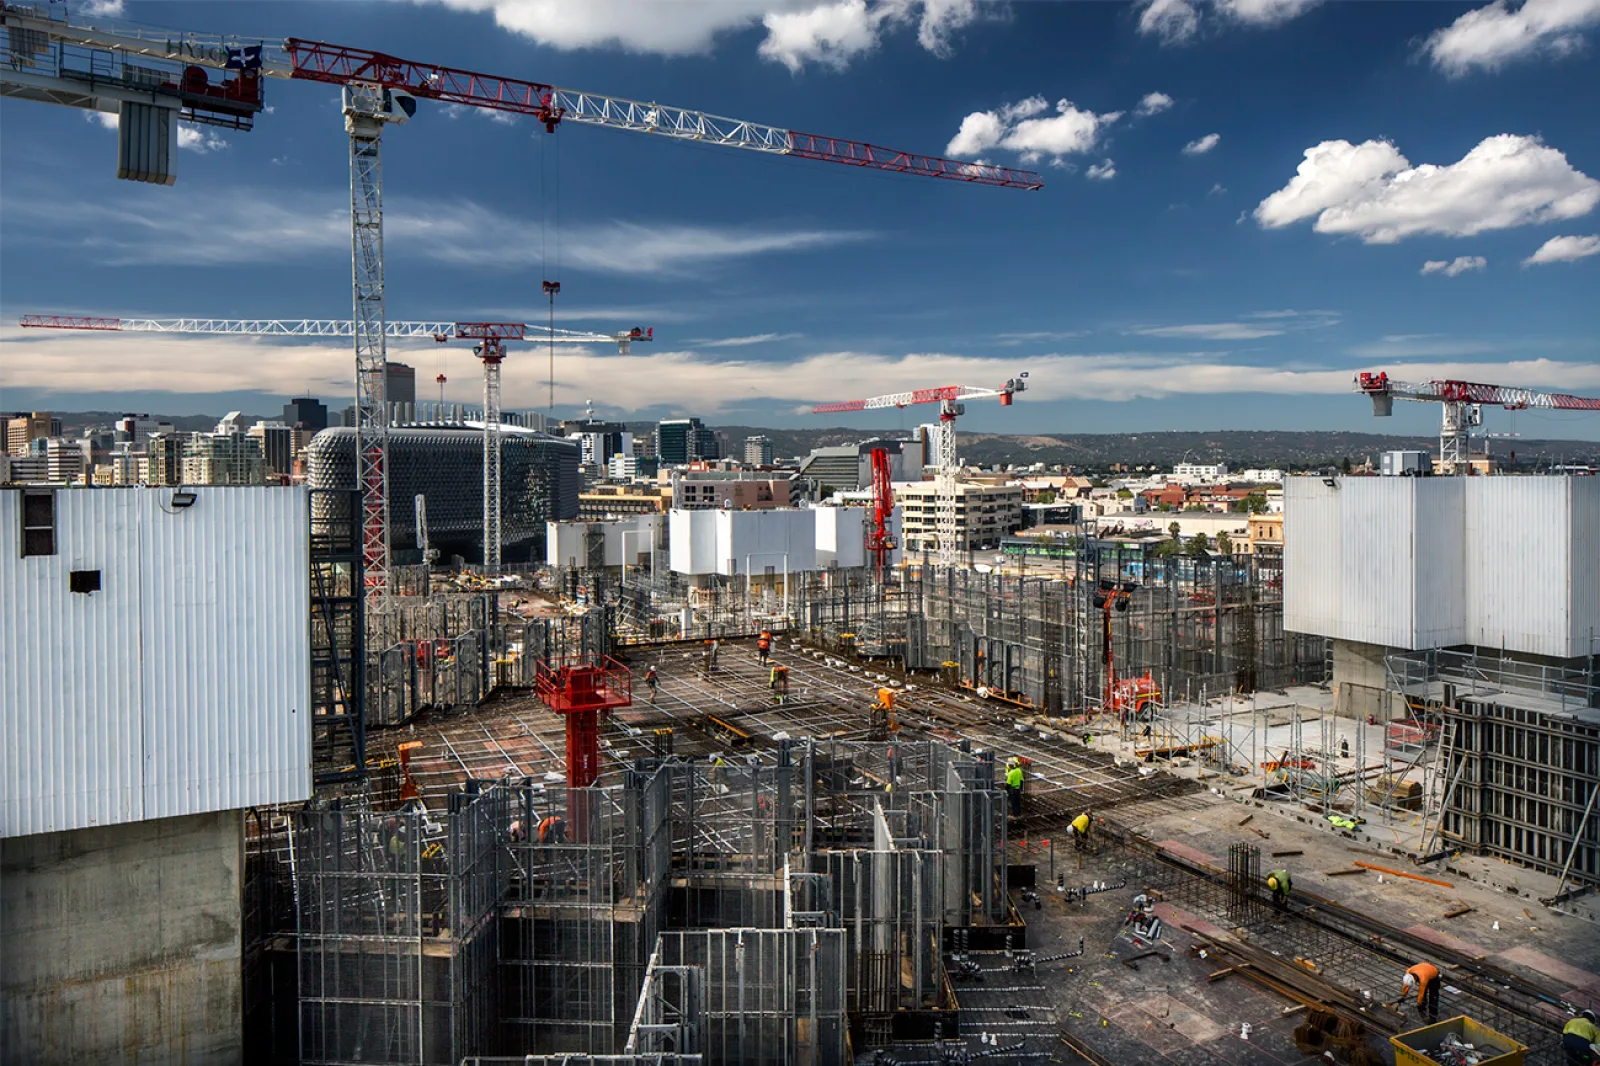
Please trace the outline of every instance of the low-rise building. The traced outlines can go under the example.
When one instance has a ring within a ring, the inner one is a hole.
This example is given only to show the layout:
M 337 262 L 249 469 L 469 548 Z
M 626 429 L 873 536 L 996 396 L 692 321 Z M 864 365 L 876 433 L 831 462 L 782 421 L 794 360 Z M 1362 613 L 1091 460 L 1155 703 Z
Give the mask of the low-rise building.
M 1280 512 L 1251 515 L 1249 522 L 1248 551 L 1258 555 L 1282 554 L 1284 541 L 1284 515 Z
M 631 515 L 664 513 L 671 505 L 671 486 L 665 489 L 653 483 L 641 484 L 604 484 L 596 485 L 578 495 L 578 519 L 588 522 Z
M 1022 527 L 1023 488 L 1016 485 L 984 486 L 962 482 L 957 487 L 956 510 L 959 550 L 966 551 L 994 547 L 1007 535 Z M 932 481 L 894 484 L 895 498 L 902 511 L 905 546 L 907 550 L 937 549 L 938 544 L 937 521 L 937 487 Z

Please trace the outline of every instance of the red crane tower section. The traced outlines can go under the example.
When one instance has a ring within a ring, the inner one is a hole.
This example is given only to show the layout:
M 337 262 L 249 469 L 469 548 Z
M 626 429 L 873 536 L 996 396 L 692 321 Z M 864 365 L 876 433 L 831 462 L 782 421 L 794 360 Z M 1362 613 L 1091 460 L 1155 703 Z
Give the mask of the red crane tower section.
M 592 786 L 599 775 L 599 727 L 601 719 L 615 709 L 631 705 L 631 676 L 628 668 L 610 657 L 602 657 L 593 662 L 578 659 L 540 662 L 535 680 L 535 694 L 554 712 L 565 717 L 566 736 L 567 782 L 571 788 L 586 788 Z
M 894 547 L 892 531 L 892 516 L 894 501 L 891 479 L 891 467 L 889 454 L 886 448 L 874 448 L 871 452 L 873 517 L 873 524 L 868 533 L 867 547 L 873 559 L 875 570 L 881 576 L 886 568 L 889 556 Z

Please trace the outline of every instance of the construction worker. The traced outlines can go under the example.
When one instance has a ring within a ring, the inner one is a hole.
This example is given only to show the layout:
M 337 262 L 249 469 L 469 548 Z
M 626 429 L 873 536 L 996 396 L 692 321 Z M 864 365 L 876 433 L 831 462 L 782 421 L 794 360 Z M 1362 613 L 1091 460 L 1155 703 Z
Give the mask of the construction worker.
M 781 665 L 772 665 L 769 683 L 769 690 L 773 693 L 775 701 L 779 704 L 783 703 L 789 691 L 789 667 Z
M 1074 842 L 1075 851 L 1085 851 L 1088 845 L 1091 823 L 1091 814 L 1086 811 L 1075 817 L 1068 827 Z
M 527 838 L 527 834 L 526 827 L 520 818 L 512 821 L 508 828 L 508 834 L 509 840 L 513 843 L 519 843 L 524 842 Z
M 1024 781 L 1024 771 L 1020 760 L 1014 756 L 1007 760 L 1005 776 L 1005 782 L 1009 799 L 1009 809 L 1011 817 L 1020 817 L 1022 810 L 1022 796 Z
M 771 632 L 767 630 L 762 630 L 758 637 L 757 645 L 758 659 L 763 666 L 768 662 L 771 648 L 772 636 Z
M 720 752 L 714 754 L 711 759 L 711 778 L 713 786 L 720 789 L 725 787 L 726 771 L 726 761 Z
M 1419 1013 L 1425 1015 L 1430 1022 L 1437 1021 L 1440 978 L 1439 970 L 1430 963 L 1419 962 L 1408 969 L 1403 978 L 1401 995 L 1395 1002 L 1399 1005 L 1414 989 L 1417 994 L 1417 1005 Z
M 1593 1010 L 1585 1009 L 1576 1017 L 1567 1022 L 1563 1030 L 1562 1046 L 1568 1066 L 1592 1066 L 1600 1059 L 1600 1029 L 1596 1023 L 1596 1015 Z
M 540 844 L 559 845 L 566 843 L 566 825 L 563 817 L 558 814 L 551 814 L 540 822 L 538 831 Z
M 1291 888 L 1291 878 L 1286 870 L 1279 869 L 1270 872 L 1266 880 L 1266 885 L 1272 896 L 1272 900 L 1275 906 L 1282 908 L 1286 906 Z
M 645 684 L 649 691 L 649 700 L 650 704 L 654 705 L 656 701 L 657 690 L 659 681 L 655 664 L 651 664 L 647 669 L 644 680 Z

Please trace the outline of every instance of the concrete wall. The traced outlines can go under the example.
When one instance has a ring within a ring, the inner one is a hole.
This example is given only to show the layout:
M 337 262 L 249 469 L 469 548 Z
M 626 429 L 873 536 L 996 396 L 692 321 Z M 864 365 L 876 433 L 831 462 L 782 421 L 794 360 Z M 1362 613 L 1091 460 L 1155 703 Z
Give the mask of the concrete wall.
M 1385 656 L 1393 650 L 1382 646 L 1336 639 L 1332 643 L 1333 685 L 1335 696 L 1334 710 L 1338 716 L 1363 720 L 1369 717 L 1380 723 L 1408 717 L 1404 701 L 1399 694 L 1386 692 Z
M 0 1064 L 84 1063 L 225 1065 L 242 1061 L 241 908 L 242 818 L 235 810 L 0 840 Z

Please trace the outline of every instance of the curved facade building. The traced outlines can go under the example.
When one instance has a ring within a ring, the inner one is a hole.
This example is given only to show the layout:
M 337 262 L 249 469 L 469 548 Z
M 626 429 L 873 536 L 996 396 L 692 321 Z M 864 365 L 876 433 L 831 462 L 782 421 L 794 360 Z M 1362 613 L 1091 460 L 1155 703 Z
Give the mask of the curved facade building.
M 482 484 L 483 432 L 481 428 L 391 427 L 388 432 L 391 550 L 399 554 L 417 551 L 414 497 L 426 496 L 429 540 L 445 560 L 457 554 L 470 561 L 482 560 Z M 502 427 L 502 551 L 505 562 L 543 559 L 546 521 L 572 520 L 578 514 L 579 448 L 576 443 L 516 427 Z M 337 427 L 320 432 L 307 447 L 307 483 L 312 488 L 353 492 L 356 487 L 356 433 L 353 428 Z M 319 506 L 331 505 L 325 497 Z

